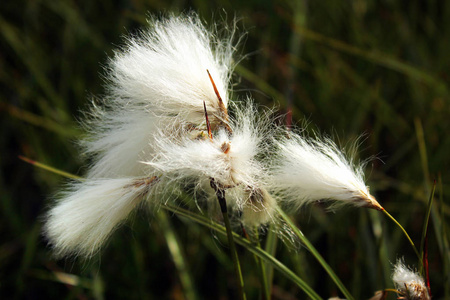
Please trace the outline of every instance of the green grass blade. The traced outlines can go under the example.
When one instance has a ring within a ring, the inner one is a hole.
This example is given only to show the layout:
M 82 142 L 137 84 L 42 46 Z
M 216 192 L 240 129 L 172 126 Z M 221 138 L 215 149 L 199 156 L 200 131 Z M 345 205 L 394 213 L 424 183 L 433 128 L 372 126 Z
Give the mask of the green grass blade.
M 428 187 L 430 180 L 430 175 L 428 166 L 428 162 L 424 132 L 421 120 L 417 118 L 414 121 L 416 132 L 417 141 L 419 148 L 421 162 L 422 168 L 424 175 L 425 181 L 425 185 Z
M 346 298 L 348 300 L 354 299 L 353 297 L 341 281 L 328 264 L 320 254 L 299 229 L 282 210 L 278 208 L 278 212 L 282 218 L 293 231 L 303 244 L 311 253 L 322 266 L 329 275 Z
M 423 261 L 424 252 L 424 248 L 426 237 L 428 233 L 429 217 L 430 219 L 431 209 L 434 197 L 436 186 L 436 182 L 434 182 L 432 190 L 429 199 L 427 207 L 427 210 L 424 221 L 422 233 L 421 240 L 420 248 L 419 249 L 420 255 Z M 420 264 L 420 271 L 422 274 L 423 268 L 423 264 Z
M 96 300 L 102 300 L 106 298 L 104 296 L 105 292 L 105 284 L 102 277 L 100 273 L 98 272 L 93 275 L 92 284 L 92 291 L 93 295 Z
M 193 283 L 193 280 L 186 261 L 185 256 L 180 246 L 180 242 L 173 228 L 171 223 L 168 218 L 167 212 L 160 210 L 157 215 L 159 225 L 163 232 L 168 247 L 175 265 L 178 271 L 180 278 L 181 283 L 184 290 L 184 294 L 187 300 L 192 300 L 199 299 Z
M 308 295 L 312 299 L 322 299 L 310 286 L 295 274 L 288 268 L 274 257 L 262 249 L 257 247 L 247 240 L 241 237 L 237 234 L 233 232 L 233 237 L 236 243 L 244 247 L 251 252 L 258 256 L 266 262 L 269 263 L 282 274 L 292 281 Z M 168 204 L 162 206 L 163 208 L 168 210 L 180 216 L 182 216 L 207 227 L 218 232 L 223 235 L 226 235 L 226 231 L 225 227 L 207 218 L 178 207 L 173 206 Z
M 275 226 L 274 224 L 270 224 L 270 228 L 268 230 L 267 237 L 266 235 L 265 251 L 274 257 L 275 257 L 277 245 L 277 241 L 278 241 L 277 235 L 275 232 Z M 265 263 L 266 277 L 266 284 L 268 285 L 269 291 L 269 295 L 271 294 L 273 279 L 273 268 L 272 264 L 268 263 Z
M 262 92 L 273 98 L 275 101 L 285 106 L 287 101 L 283 94 L 257 75 L 246 68 L 240 65 L 237 65 L 235 69 L 236 72 L 244 78 L 251 82 Z
M 231 226 L 227 212 L 223 212 L 223 219 L 225 224 L 227 239 L 228 237 L 228 243 L 229 245 L 232 258 L 235 268 L 236 275 L 238 282 L 238 286 L 239 296 L 241 300 L 246 300 L 246 296 L 244 288 L 244 282 L 242 272 L 236 247 L 234 241 L 233 237 L 233 233 L 231 229 Z
M 65 101 L 63 101 L 55 90 L 52 84 L 42 70 L 37 64 L 37 60 L 35 60 L 32 54 L 26 46 L 23 36 L 19 30 L 0 16 L 0 34 L 11 48 L 15 51 L 19 59 L 23 60 L 23 63 L 27 68 L 46 95 L 57 107 L 66 107 Z
M 322 35 L 314 31 L 295 25 L 294 30 L 304 38 L 327 46 L 338 51 L 363 58 L 385 67 L 403 74 L 416 80 L 422 81 L 436 88 L 441 93 L 447 93 L 447 89 L 446 84 L 434 76 L 429 74 L 426 72 L 399 60 L 385 53 L 375 50 L 365 50 L 346 43 L 345 42 Z
M 267 300 L 271 299 L 271 292 L 270 288 L 268 284 L 266 272 L 266 264 L 262 261 L 260 257 L 254 255 L 255 259 L 255 263 L 257 264 L 258 270 L 259 275 L 262 288 L 262 299 Z M 251 240 L 250 240 L 256 247 L 261 248 L 259 237 L 258 227 L 255 227 L 253 231 L 255 231 L 253 235 L 250 236 Z
M 424 184 L 426 193 L 431 194 L 431 189 L 429 185 L 431 181 L 429 169 L 427 152 L 426 147 L 425 136 L 421 120 L 417 118 L 414 120 L 415 124 L 417 141 L 419 148 L 420 156 L 424 178 Z M 440 234 L 440 229 L 443 225 L 445 221 L 440 215 L 435 206 L 431 206 L 427 208 L 429 208 L 431 212 L 431 218 L 434 226 L 435 235 L 441 255 L 449 257 L 449 252 L 445 250 L 448 249 L 448 242 L 445 237 Z
M 450 299 L 450 259 L 449 255 L 442 255 L 443 265 L 443 271 L 444 291 L 445 299 Z M 442 178 L 441 174 L 439 174 L 438 179 L 439 192 L 440 214 L 440 219 L 445 221 L 444 214 L 444 208 L 443 210 L 444 202 Z M 450 254 L 450 249 L 448 240 L 446 230 L 445 222 L 442 222 L 440 228 L 440 232 L 439 234 L 443 242 L 444 253 Z
M 19 160 L 20 159 L 24 161 L 37 167 L 62 176 L 68 178 L 77 180 L 82 181 L 83 179 L 82 177 L 69 173 L 47 165 L 30 159 L 22 156 L 19 156 Z
M 360 238 L 364 239 L 367 245 L 373 247 L 370 249 L 365 249 L 364 257 L 367 260 L 371 270 L 376 270 L 378 271 L 369 273 L 372 278 L 371 282 L 376 283 L 372 286 L 373 290 L 382 286 L 389 286 L 392 282 L 391 278 L 392 266 L 389 262 L 393 260 L 389 255 L 393 246 L 392 241 L 392 236 L 387 235 L 385 230 L 383 230 L 383 216 L 378 213 L 378 211 L 372 210 L 366 210 L 367 214 L 365 215 L 369 217 L 368 223 L 372 230 L 375 241 L 369 232 Z M 377 275 L 381 276 L 377 282 Z
M 65 137 L 73 137 L 79 135 L 79 130 L 71 128 L 67 128 L 67 126 L 64 126 L 50 119 L 37 115 L 4 102 L 0 102 L 0 111 L 4 110 L 11 116 L 35 126 L 40 127 L 58 134 Z

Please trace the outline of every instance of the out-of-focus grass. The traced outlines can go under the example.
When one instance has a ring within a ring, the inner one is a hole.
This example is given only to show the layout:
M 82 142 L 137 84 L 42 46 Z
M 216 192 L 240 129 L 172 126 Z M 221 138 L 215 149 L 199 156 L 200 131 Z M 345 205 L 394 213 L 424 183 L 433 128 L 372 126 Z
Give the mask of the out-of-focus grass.
M 101 96 L 103 90 L 101 78 L 102 66 L 124 35 L 141 27 L 147 13 L 194 9 L 209 23 L 215 19 L 230 22 L 235 15 L 241 18 L 240 26 L 249 32 L 242 53 L 250 53 L 236 70 L 241 79 L 235 89 L 235 97 L 243 99 L 248 92 L 261 104 L 271 106 L 275 103 L 285 112 L 290 107 L 294 124 L 304 124 L 305 119 L 326 133 L 333 134 L 344 145 L 366 132 L 359 155 L 363 159 L 373 155 L 379 157 L 367 166 L 368 182 L 378 199 L 404 226 L 415 242 L 419 244 L 432 180 L 441 174 L 431 214 L 428 249 L 432 291 L 435 299 L 449 297 L 448 223 L 450 212 L 450 137 L 450 99 L 449 95 L 450 45 L 450 5 L 444 1 L 374 2 L 360 0 L 348 1 L 273 1 L 128 1 L 25 1 L 20 2 L 6 1 L 0 5 L 0 190 L 0 298 L 184 298 L 182 284 L 166 242 L 163 229 L 155 224 L 156 214 L 142 210 L 115 234 L 100 256 L 90 262 L 54 261 L 41 236 L 39 216 L 44 213 L 50 197 L 64 181 L 60 176 L 32 167 L 17 158 L 22 155 L 72 173 L 83 175 L 83 162 L 77 151 L 75 141 L 82 133 L 76 122 L 92 96 Z M 404 255 L 408 264 L 415 264 L 414 253 L 397 228 L 379 213 L 346 208 L 333 214 L 324 212 L 323 207 L 311 207 L 298 215 L 298 224 L 357 299 L 369 298 L 375 290 L 390 287 L 390 262 Z M 200 298 L 232 297 L 233 275 L 232 264 L 222 245 L 224 241 L 209 230 L 187 220 L 171 217 L 170 221 L 185 255 L 195 289 Z M 294 270 L 324 298 L 339 292 L 317 263 L 304 250 L 290 251 L 270 238 L 269 246 L 279 259 Z M 250 300 L 257 298 L 259 285 L 251 254 L 240 250 L 242 267 Z M 274 271 L 273 298 L 304 297 L 297 288 Z

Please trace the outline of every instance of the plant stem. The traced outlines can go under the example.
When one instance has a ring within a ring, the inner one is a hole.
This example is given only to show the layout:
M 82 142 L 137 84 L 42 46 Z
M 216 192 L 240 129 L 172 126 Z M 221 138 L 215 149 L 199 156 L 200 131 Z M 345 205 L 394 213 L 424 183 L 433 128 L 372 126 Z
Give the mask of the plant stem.
M 57 169 L 42 163 L 33 160 L 23 156 L 19 155 L 19 159 L 40 168 L 48 171 L 52 173 L 60 175 L 66 178 L 74 179 L 79 181 L 83 181 L 84 180 L 83 178 L 73 174 Z
M 355 299 L 353 297 L 340 280 L 339 278 L 320 254 L 310 242 L 304 235 L 301 231 L 280 208 L 277 208 L 279 213 L 282 218 L 293 231 L 300 240 L 317 260 L 322 266 L 341 291 L 347 300 Z
M 295 273 L 274 257 L 262 249 L 254 246 L 251 242 L 245 239 L 233 232 L 233 237 L 236 242 L 271 265 L 294 283 L 300 288 L 313 300 L 323 300 L 308 284 L 295 274 Z M 162 207 L 180 216 L 182 216 L 218 232 L 224 235 L 226 234 L 226 229 L 221 225 L 205 217 L 182 208 L 168 204 L 162 205 Z
M 275 232 L 274 224 L 270 224 L 266 238 L 265 248 L 264 250 L 270 254 L 270 255 L 275 256 L 277 243 L 277 236 Z M 264 264 L 266 275 L 266 279 L 265 281 L 268 287 L 269 291 L 269 295 L 271 294 L 273 277 L 273 267 L 270 263 L 266 263 Z
M 420 265 L 424 265 L 423 264 L 422 258 L 416 247 L 414 243 L 406 231 L 400 223 L 383 208 L 381 211 L 385 213 L 402 231 L 407 238 L 410 243 L 416 254 L 419 259 Z
M 244 282 L 241 270 L 239 259 L 233 237 L 233 232 L 232 234 L 231 226 L 228 215 L 225 194 L 225 190 L 217 186 L 213 179 L 211 182 L 211 186 L 215 189 L 217 198 L 218 199 L 221 210 L 223 216 L 223 220 L 225 225 L 228 241 L 232 258 L 234 265 L 236 276 L 238 280 L 238 286 L 239 298 L 242 300 L 246 299 L 244 288 Z
M 267 278 L 265 265 L 261 259 L 261 258 L 256 255 L 254 255 L 256 263 L 258 267 L 259 271 L 259 275 L 262 287 L 263 295 L 262 299 L 267 300 L 271 299 L 271 296 L 270 289 L 267 282 Z M 261 247 L 259 239 L 258 229 L 256 226 L 254 229 L 254 234 L 252 243 L 256 246 L 256 247 L 261 249 Z

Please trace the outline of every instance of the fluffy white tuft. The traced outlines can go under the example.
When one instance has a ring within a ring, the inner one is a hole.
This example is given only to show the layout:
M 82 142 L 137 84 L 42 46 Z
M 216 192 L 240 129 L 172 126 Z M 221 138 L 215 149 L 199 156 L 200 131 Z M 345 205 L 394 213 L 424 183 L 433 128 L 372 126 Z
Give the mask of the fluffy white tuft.
M 269 148 L 267 141 L 272 136 L 271 121 L 267 114 L 259 115 L 256 108 L 248 98 L 247 103 L 241 106 L 233 105 L 233 115 L 230 119 L 229 130 L 222 127 L 212 133 L 213 138 L 209 140 L 208 133 L 196 131 L 197 137 L 193 138 L 190 132 L 177 133 L 175 137 L 165 135 L 163 131 L 156 140 L 156 154 L 153 159 L 144 163 L 161 174 L 162 181 L 193 185 L 212 195 L 214 191 L 209 184 L 212 179 L 222 189 L 226 190 L 227 203 L 235 209 L 242 211 L 242 222 L 246 225 L 255 226 L 269 222 L 274 219 L 276 202 L 265 189 L 265 181 L 267 170 L 259 159 L 265 155 Z
M 69 190 L 65 191 L 58 203 L 48 213 L 44 230 L 57 256 L 75 255 L 92 256 L 103 244 L 112 232 L 129 214 L 149 191 L 150 186 L 155 182 L 148 179 L 98 179 L 84 182 L 74 183 Z
M 94 156 L 94 163 L 88 174 L 88 178 L 120 178 L 124 176 L 145 176 L 148 170 L 139 161 L 150 160 L 154 152 L 153 136 L 161 130 L 165 130 L 166 134 L 183 124 L 200 124 L 204 121 L 203 108 L 203 100 L 205 102 L 213 125 L 223 122 L 223 107 L 228 106 L 229 82 L 233 67 L 232 57 L 234 53 L 234 34 L 231 29 L 223 39 L 217 37 L 216 33 L 207 30 L 196 14 L 190 14 L 160 19 L 154 18 L 149 19 L 149 29 L 134 37 L 129 38 L 125 47 L 110 60 L 107 72 L 108 88 L 109 92 L 102 105 L 91 111 L 91 120 L 86 122 L 91 134 L 85 145 L 85 152 Z M 206 70 L 209 70 L 223 102 L 219 103 Z
M 176 134 L 182 138 L 175 138 L 165 135 L 163 131 L 156 140 L 156 156 L 145 163 L 161 174 L 163 178 L 168 178 L 172 181 L 197 183 L 200 188 L 206 185 L 198 183 L 209 182 L 212 178 L 218 184 L 226 189 L 237 188 L 251 190 L 263 185 L 261 181 L 266 170 L 256 158 L 265 147 L 264 143 L 267 124 L 257 121 L 255 117 L 256 109 L 250 103 L 243 108 L 236 108 L 236 117 L 232 118 L 230 126 L 232 133 L 228 132 L 224 127 L 213 132 L 213 140 L 209 139 L 205 133 L 200 133 L 198 138 L 192 139 L 190 133 Z M 237 202 L 240 209 L 245 200 L 241 197 Z
M 289 131 L 286 136 L 275 142 L 278 148 L 278 155 L 272 163 L 272 168 L 270 184 L 270 190 L 281 194 L 286 202 L 295 206 L 300 207 L 310 202 L 322 200 L 339 200 L 339 204 L 350 204 L 380 209 L 382 208 L 369 192 L 368 187 L 364 184 L 362 166 L 355 166 L 352 162 L 347 160 L 335 143 L 328 139 L 309 139 Z
M 208 69 L 226 106 L 228 99 L 228 87 L 232 70 L 233 46 L 229 36 L 223 40 L 218 39 L 216 34 L 206 30 L 196 14 L 168 18 L 161 21 L 154 18 L 149 20 L 151 30 L 143 32 L 138 38 L 129 38 L 127 47 L 121 52 L 116 53 L 116 57 L 111 61 L 112 86 L 114 95 L 124 99 L 129 99 L 136 103 L 146 106 L 150 104 L 153 112 L 164 114 L 183 115 L 194 123 L 200 123 L 203 119 L 203 100 L 211 114 L 215 115 L 219 111 L 218 102 L 207 73 Z
M 403 259 L 398 259 L 394 267 L 394 271 L 392 276 L 395 286 L 398 291 L 400 295 L 404 296 L 403 300 L 404 299 L 413 300 L 427 300 L 431 299 L 427 288 L 425 284 L 423 279 L 419 273 L 412 270 L 405 265 Z

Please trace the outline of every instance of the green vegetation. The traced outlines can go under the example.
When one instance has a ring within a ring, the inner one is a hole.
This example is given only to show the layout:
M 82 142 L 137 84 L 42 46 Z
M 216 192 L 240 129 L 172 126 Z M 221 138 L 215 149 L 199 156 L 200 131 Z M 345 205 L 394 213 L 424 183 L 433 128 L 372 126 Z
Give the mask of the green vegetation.
M 236 70 L 235 99 L 243 99 L 249 92 L 257 103 L 270 107 L 277 106 L 292 123 L 329 134 L 343 146 L 352 144 L 363 133 L 358 156 L 362 159 L 375 156 L 366 169 L 367 182 L 380 204 L 402 224 L 415 244 L 427 250 L 432 299 L 450 299 L 450 227 L 450 90 L 450 3 L 443 1 L 384 1 L 377 3 L 362 0 L 340 1 L 210 1 L 114 1 L 26 0 L 21 2 L 5 1 L 0 7 L 0 298 L 85 299 L 235 299 L 238 284 L 223 227 L 198 214 L 184 214 L 172 207 L 150 212 L 142 207 L 126 224 L 116 231 L 103 251 L 91 260 L 54 260 L 41 234 L 41 217 L 51 201 L 51 197 L 71 173 L 83 177 L 86 163 L 77 151 L 76 140 L 84 134 L 77 122 L 93 97 L 102 97 L 102 67 L 126 34 L 135 32 L 144 26 L 147 13 L 196 10 L 208 25 L 214 20 L 231 23 L 234 16 L 238 16 L 241 31 L 249 31 L 241 54 L 247 54 Z M 367 209 L 345 208 L 330 214 L 322 205 L 314 205 L 291 218 L 339 278 L 332 278 L 308 250 L 297 242 L 284 244 L 270 229 L 259 234 L 261 246 L 242 238 L 240 228 L 233 228 L 248 299 L 259 299 L 263 293 L 262 280 L 270 285 L 273 299 L 306 299 L 305 292 L 313 298 L 343 296 L 337 281 L 356 299 L 369 299 L 376 290 L 392 288 L 391 271 L 397 257 L 405 256 L 406 264 L 418 267 L 416 254 L 399 228 L 382 213 Z M 68 173 L 57 173 L 23 162 L 20 155 Z M 423 223 L 429 218 L 427 238 Z M 391 292 L 387 299 L 396 299 Z

